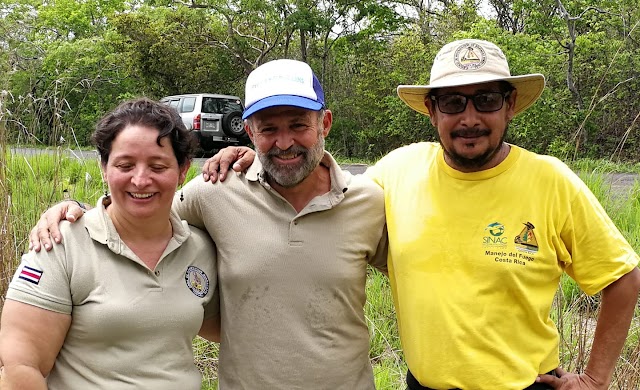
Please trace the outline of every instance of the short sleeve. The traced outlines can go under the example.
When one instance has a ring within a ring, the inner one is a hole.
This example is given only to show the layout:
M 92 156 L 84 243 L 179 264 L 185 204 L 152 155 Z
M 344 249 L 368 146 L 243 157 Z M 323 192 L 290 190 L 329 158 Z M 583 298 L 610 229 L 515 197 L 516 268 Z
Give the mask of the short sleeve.
M 570 255 L 570 260 L 565 269 L 566 273 L 574 279 L 586 293 L 592 295 L 600 291 L 632 270 L 638 263 L 638 256 L 617 228 L 595 197 L 586 186 L 583 186 L 571 204 L 571 211 L 567 220 L 562 228 L 561 237 Z
M 52 250 L 39 252 L 31 251 L 24 255 L 8 288 L 7 298 L 45 309 L 65 314 L 71 314 L 72 308 L 72 301 L 69 275 L 65 258 L 64 245 L 54 245 Z
M 190 225 L 195 226 L 201 229 L 205 228 L 203 213 L 200 206 L 199 200 L 201 195 L 200 193 L 204 185 L 209 185 L 214 186 L 210 183 L 204 183 L 203 180 L 202 175 L 198 175 L 185 184 L 181 190 L 174 197 L 172 206 L 172 210 L 178 215 L 181 220 L 185 220 Z

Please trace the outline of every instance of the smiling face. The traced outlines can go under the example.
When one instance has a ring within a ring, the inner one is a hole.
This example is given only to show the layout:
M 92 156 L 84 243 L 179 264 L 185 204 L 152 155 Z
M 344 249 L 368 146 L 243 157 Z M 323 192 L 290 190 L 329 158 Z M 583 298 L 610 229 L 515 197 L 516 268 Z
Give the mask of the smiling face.
M 270 179 L 282 187 L 290 188 L 299 184 L 317 168 L 324 155 L 324 138 L 330 130 L 332 115 L 329 110 L 324 111 L 324 115 L 320 118 L 321 112 L 288 106 L 278 106 L 259 111 L 252 115 L 247 122 L 246 130 L 255 146 L 257 155 Z
M 439 140 L 445 152 L 445 160 L 450 167 L 465 172 L 471 172 L 489 169 L 500 163 L 507 156 L 500 153 L 507 130 L 508 124 L 514 115 L 515 98 L 517 94 L 514 89 L 506 98 L 503 105 L 499 110 L 491 112 L 478 112 L 470 98 L 464 111 L 456 114 L 450 114 L 442 113 L 435 102 L 429 99 L 425 101 L 430 114 L 431 123 L 437 128 Z M 486 92 L 505 92 L 498 82 L 486 83 L 439 89 L 433 93 L 437 96 L 447 94 L 460 94 L 468 96 Z
M 178 185 L 184 182 L 185 176 L 189 166 L 188 162 L 181 167 L 179 165 L 168 137 L 163 137 L 158 146 L 157 139 L 159 132 L 156 128 L 143 125 L 127 125 L 118 134 L 113 141 L 107 162 L 102 165 L 104 180 L 108 184 L 111 195 L 111 204 L 107 210 L 110 214 L 115 213 L 129 219 L 134 218 L 138 220 L 154 218 L 168 219 L 173 197 Z

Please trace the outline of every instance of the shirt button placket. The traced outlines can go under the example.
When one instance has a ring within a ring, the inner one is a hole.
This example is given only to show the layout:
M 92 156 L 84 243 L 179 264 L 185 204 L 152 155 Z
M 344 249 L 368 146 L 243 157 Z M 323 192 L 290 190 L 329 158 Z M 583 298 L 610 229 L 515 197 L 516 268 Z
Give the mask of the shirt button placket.
M 297 229 L 299 222 L 297 218 L 293 220 L 292 220 L 290 224 L 289 237 L 289 244 L 292 246 L 300 246 L 302 245 L 302 241 L 299 233 L 299 229 Z

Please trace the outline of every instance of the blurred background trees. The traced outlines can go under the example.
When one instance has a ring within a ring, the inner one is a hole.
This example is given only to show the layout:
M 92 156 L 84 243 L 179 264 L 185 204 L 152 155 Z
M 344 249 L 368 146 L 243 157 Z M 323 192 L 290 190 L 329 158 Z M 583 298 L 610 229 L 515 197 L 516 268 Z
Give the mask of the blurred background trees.
M 428 83 L 432 59 L 441 45 L 458 38 L 482 38 L 496 42 L 507 54 L 513 74 L 540 72 L 547 76 L 547 87 L 540 101 L 512 123 L 508 140 L 535 151 L 565 158 L 584 157 L 640 161 L 639 100 L 636 95 L 640 88 L 640 4 L 635 0 L 402 0 L 398 1 L 294 0 L 82 0 L 0 0 L 0 88 L 4 96 L 1 107 L 8 143 L 55 145 L 63 141 L 86 146 L 96 119 L 123 99 L 141 95 L 157 98 L 176 93 L 205 92 L 231 94 L 243 97 L 245 76 L 258 65 L 275 58 L 293 58 L 309 62 L 324 85 L 329 108 L 334 111 L 335 124 L 328 139 L 328 149 L 342 156 L 374 159 L 403 144 L 436 138 L 427 118 L 412 111 L 397 98 L 395 91 L 398 84 Z

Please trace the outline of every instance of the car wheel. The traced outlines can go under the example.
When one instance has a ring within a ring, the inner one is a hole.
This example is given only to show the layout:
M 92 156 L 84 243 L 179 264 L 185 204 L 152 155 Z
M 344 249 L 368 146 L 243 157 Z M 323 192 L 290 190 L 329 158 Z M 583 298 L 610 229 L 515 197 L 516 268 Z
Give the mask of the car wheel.
M 244 124 L 242 118 L 242 113 L 238 111 L 235 111 L 224 114 L 222 120 L 222 127 L 224 132 L 227 136 L 234 137 L 239 137 L 245 134 L 244 128 Z

